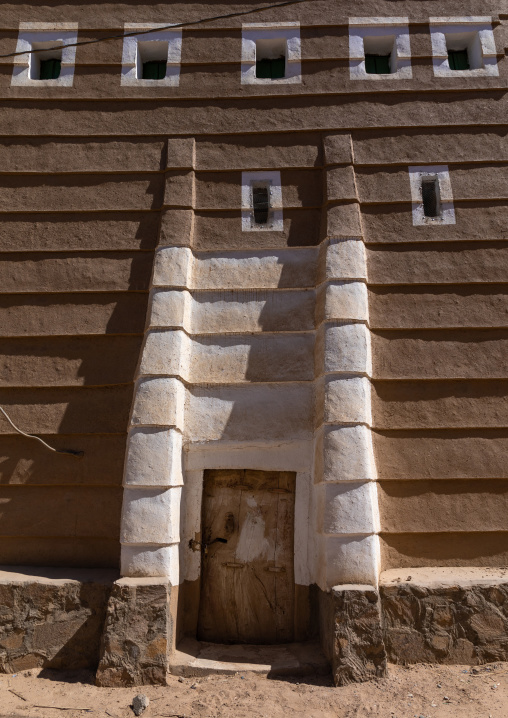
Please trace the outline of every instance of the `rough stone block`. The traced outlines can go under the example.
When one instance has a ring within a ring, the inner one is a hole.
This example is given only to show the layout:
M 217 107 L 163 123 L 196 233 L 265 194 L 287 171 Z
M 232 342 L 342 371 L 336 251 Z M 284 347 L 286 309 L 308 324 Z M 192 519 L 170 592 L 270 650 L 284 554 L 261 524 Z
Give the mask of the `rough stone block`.
M 508 582 L 505 575 L 504 582 L 497 581 L 477 583 L 467 579 L 467 568 L 463 570 L 465 580 L 453 580 L 453 574 L 460 570 L 451 568 L 452 578 L 440 583 L 428 575 L 424 581 L 418 580 L 418 574 L 425 570 L 427 574 L 446 571 L 446 569 L 405 569 L 400 583 L 391 582 L 380 587 L 385 633 L 385 642 L 389 660 L 396 663 L 482 664 L 488 662 L 508 660 Z M 403 580 L 409 577 L 415 581 Z
M 162 213 L 161 219 L 159 241 L 159 247 L 169 246 L 188 247 L 192 242 L 194 223 L 194 214 L 193 210 L 181 209 L 168 209 Z
M 337 484 L 324 484 L 319 487 L 320 515 L 319 519 L 323 532 L 330 535 L 353 534 L 372 534 L 378 529 L 377 495 L 375 482 L 360 483 L 350 482 Z
M 341 200 L 348 199 L 353 200 L 357 198 L 357 193 L 355 183 L 354 171 L 352 166 L 336 167 L 326 170 L 326 176 L 327 196 L 328 200 Z
M 358 202 L 342 202 L 339 204 L 328 206 L 327 215 L 327 236 L 332 237 L 341 237 L 362 236 L 362 226 L 360 214 L 360 206 Z
M 147 334 L 139 371 L 140 375 L 172 375 L 188 379 L 188 363 L 191 352 L 191 340 L 182 330 L 150 330 Z
M 326 320 L 339 320 L 343 319 L 357 321 L 368 321 L 369 317 L 367 288 L 365 282 L 339 282 L 328 286 L 326 291 L 325 314 Z
M 326 378 L 324 389 L 324 421 L 329 424 L 340 423 L 349 424 L 362 423 L 372 425 L 371 398 L 371 389 L 369 379 L 365 377 L 331 376 Z
M 167 141 L 167 168 L 190 168 L 194 167 L 195 161 L 195 142 L 194 138 L 169 138 Z
M 152 292 L 149 324 L 150 328 L 181 327 L 191 330 L 191 323 L 192 299 L 189 291 L 160 289 Z
M 332 605 L 332 610 L 328 612 L 332 619 L 333 642 L 332 647 L 332 674 L 336 686 L 343 686 L 355 682 L 363 682 L 386 675 L 387 659 L 382 633 L 379 593 L 370 585 L 342 585 L 332 588 L 329 600 Z
M 127 544 L 143 544 L 147 543 L 165 545 L 176 543 L 179 539 L 181 487 L 173 487 L 165 489 L 157 488 L 135 488 L 125 487 L 122 514 L 121 542 Z
M 327 373 L 337 372 L 356 373 L 371 375 L 372 371 L 371 345 L 369 329 L 363 324 L 346 324 L 342 325 L 326 327 L 325 338 L 325 352 L 324 357 L 325 369 Z
M 139 544 L 137 545 L 123 545 L 121 549 L 121 572 L 124 576 L 144 578 L 145 577 L 166 577 L 171 586 L 179 586 L 179 544 L 157 546 L 148 544 L 146 545 Z
M 367 269 L 365 247 L 364 242 L 360 239 L 354 238 L 336 239 L 334 238 L 330 240 L 326 255 L 326 277 L 329 279 L 367 279 Z
M 183 485 L 182 464 L 182 435 L 174 429 L 144 427 L 131 430 L 129 437 L 124 479 L 124 485 L 129 486 L 144 486 L 152 488 Z
M 173 426 L 181 430 L 183 429 L 184 416 L 185 388 L 183 384 L 175 378 L 159 377 L 155 378 L 143 378 L 137 384 L 131 420 L 132 426 Z
M 347 133 L 324 136 L 323 144 L 324 154 L 326 164 L 334 164 L 351 163 L 352 159 L 352 148 L 351 135 Z
M 379 575 L 380 563 L 380 556 L 379 539 L 377 535 L 357 535 L 349 536 L 322 536 L 320 541 L 321 547 L 321 566 L 318 579 L 320 587 L 324 590 L 329 590 L 332 586 L 353 583 L 368 583 L 372 585 L 376 584 Z
M 367 481 L 376 479 L 376 471 L 373 453 L 371 433 L 370 429 L 362 425 L 357 426 L 327 427 L 324 432 L 323 439 L 323 480 L 332 482 L 345 481 Z
M 9 673 L 32 668 L 47 668 L 61 670 L 95 669 L 98 663 L 101 634 L 112 584 L 118 574 L 104 570 L 45 569 L 40 572 L 33 568 L 11 568 L 0 572 L 0 672 Z
M 101 646 L 101 655 L 96 677 L 97 686 L 112 687 L 152 684 L 165 685 L 168 662 L 168 652 L 171 641 L 171 624 L 169 607 L 170 589 L 167 579 L 144 578 L 146 579 L 124 578 L 114 584 L 109 602 Z
M 189 248 L 179 246 L 177 247 L 171 247 L 161 248 L 156 251 L 154 261 L 153 282 L 153 286 L 175 287 L 184 288 L 189 286 L 193 263 L 193 254 Z
M 175 207 L 193 207 L 195 203 L 194 171 L 173 171 L 166 173 L 166 180 L 164 198 L 164 205 Z

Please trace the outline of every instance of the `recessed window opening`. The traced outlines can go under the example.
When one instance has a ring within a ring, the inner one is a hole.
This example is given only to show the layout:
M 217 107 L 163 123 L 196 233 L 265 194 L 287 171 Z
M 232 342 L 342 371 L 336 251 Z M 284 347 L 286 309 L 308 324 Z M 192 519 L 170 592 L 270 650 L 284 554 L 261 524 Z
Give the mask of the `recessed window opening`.
M 56 41 L 51 41 L 47 42 L 41 42 L 33 43 L 31 49 L 38 51 L 30 53 L 29 62 L 29 78 L 35 80 L 51 80 L 58 79 L 61 72 L 62 52 L 61 48 L 63 43 Z
M 394 35 L 385 35 L 383 36 L 368 36 L 364 37 L 365 66 L 365 71 L 369 74 L 391 74 L 397 72 L 397 60 L 396 39 Z
M 480 39 L 478 32 L 460 32 L 456 33 L 445 33 L 446 45 L 450 70 L 457 71 L 461 71 L 473 69 L 480 69 L 484 67 L 482 51 Z
M 439 185 L 439 179 L 435 177 L 422 178 L 422 184 L 421 189 L 422 193 L 423 211 L 425 217 L 434 218 L 442 216 L 441 215 Z
M 167 70 L 168 48 L 168 41 L 148 40 L 150 41 L 138 41 L 137 46 L 137 54 L 136 73 L 137 79 L 161 80 L 166 77 Z
M 263 183 L 257 182 L 252 184 L 252 202 L 254 218 L 254 223 L 263 225 L 268 223 L 270 207 L 270 188 L 268 182 Z
M 266 79 L 280 79 L 286 77 L 287 40 L 284 38 L 274 38 L 272 39 L 262 39 L 256 40 L 256 77 Z

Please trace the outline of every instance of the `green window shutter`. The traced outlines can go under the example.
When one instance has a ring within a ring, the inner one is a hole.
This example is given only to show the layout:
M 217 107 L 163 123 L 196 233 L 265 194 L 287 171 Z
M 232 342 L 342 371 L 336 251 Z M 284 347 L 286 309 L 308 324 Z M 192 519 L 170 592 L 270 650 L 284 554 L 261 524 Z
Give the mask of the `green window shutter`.
M 166 72 L 166 61 L 146 61 L 143 65 L 142 79 L 159 80 L 164 79 Z
M 167 66 L 167 62 L 164 60 L 160 61 L 158 61 L 158 75 L 157 79 L 161 80 L 165 78 L 166 74 Z
M 371 54 L 365 54 L 365 69 L 368 74 L 391 74 L 390 59 L 390 55 L 383 56 L 379 55 Z
M 48 59 L 46 60 L 41 60 L 40 65 L 40 74 L 39 76 L 41 80 L 53 79 L 57 79 L 60 75 L 61 69 L 61 59 Z
M 271 78 L 276 79 L 285 78 L 285 69 L 286 61 L 284 56 L 271 60 Z
M 467 49 L 454 51 L 450 50 L 448 52 L 448 57 L 450 69 L 459 71 L 462 70 L 470 70 L 469 60 L 468 56 Z
M 269 202 L 269 192 L 267 187 L 253 187 L 253 199 L 254 219 L 257 224 L 265 224 L 268 222 Z
M 261 59 L 256 62 L 256 77 L 263 79 L 271 79 L 272 75 L 272 71 L 271 60 L 267 59 Z
M 376 56 L 376 68 L 377 74 L 391 74 L 390 61 L 390 55 L 385 56 Z
M 365 68 L 367 73 L 370 74 L 377 74 L 376 63 L 376 56 L 371 54 L 366 54 L 365 57 Z

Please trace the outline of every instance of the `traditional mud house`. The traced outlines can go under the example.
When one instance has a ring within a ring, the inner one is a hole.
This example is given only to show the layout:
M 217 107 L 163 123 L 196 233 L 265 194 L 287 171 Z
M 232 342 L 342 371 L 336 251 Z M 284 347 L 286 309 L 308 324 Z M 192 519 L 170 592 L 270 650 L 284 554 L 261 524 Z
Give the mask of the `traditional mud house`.
M 163 681 L 180 645 L 306 642 L 319 637 L 338 684 L 382 674 L 388 661 L 480 662 L 508 656 L 508 525 L 507 283 L 508 235 L 506 4 L 486 0 L 308 1 L 279 4 L 224 2 L 3 3 L 1 17 L 0 211 L 2 364 L 0 402 L 15 426 L 75 455 L 54 452 L 21 434 L 2 416 L 0 508 L 1 616 L 1 666 L 8 671 L 32 666 L 97 667 L 100 684 Z

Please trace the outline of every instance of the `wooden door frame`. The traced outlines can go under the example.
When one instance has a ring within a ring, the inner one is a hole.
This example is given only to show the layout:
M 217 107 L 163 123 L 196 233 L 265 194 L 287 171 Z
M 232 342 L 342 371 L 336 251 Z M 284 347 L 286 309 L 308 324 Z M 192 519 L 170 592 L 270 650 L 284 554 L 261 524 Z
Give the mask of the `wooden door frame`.
M 214 456 L 212 452 L 200 453 L 200 468 L 194 468 L 192 461 L 184 473 L 180 535 L 180 562 L 181 566 L 180 585 L 171 610 L 174 626 L 175 644 L 185 636 L 195 638 L 197 634 L 198 616 L 201 587 L 201 557 L 198 545 L 201 539 L 202 504 L 204 475 L 205 469 L 247 469 L 265 471 L 291 471 L 296 473 L 294 536 L 295 641 L 305 640 L 313 633 L 310 604 L 311 586 L 314 582 L 310 564 L 312 551 L 310 526 L 313 476 L 311 464 L 312 453 L 305 451 L 309 461 L 302 460 L 303 452 L 291 447 L 284 455 L 284 461 L 278 460 L 255 462 L 246 454 L 244 463 L 238 451 L 226 461 L 224 455 Z

